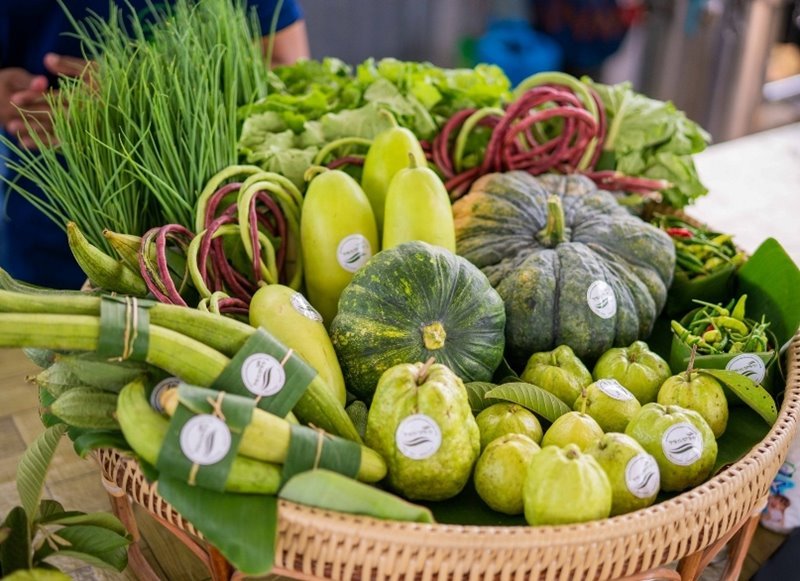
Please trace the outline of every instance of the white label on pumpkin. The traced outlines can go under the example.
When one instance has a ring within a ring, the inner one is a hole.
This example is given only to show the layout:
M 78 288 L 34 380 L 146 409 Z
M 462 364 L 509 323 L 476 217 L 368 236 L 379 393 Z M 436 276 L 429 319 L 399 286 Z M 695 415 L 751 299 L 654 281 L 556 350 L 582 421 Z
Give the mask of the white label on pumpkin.
M 633 495 L 639 498 L 649 498 L 656 494 L 660 487 L 660 472 L 657 464 L 654 458 L 650 454 L 644 453 L 640 453 L 629 460 L 626 466 L 625 473 L 625 482 L 628 489 Z
M 766 368 L 764 362 L 756 355 L 744 353 L 733 357 L 726 365 L 726 370 L 735 372 L 752 380 L 757 385 L 761 384 L 766 374 Z
M 401 453 L 410 459 L 417 460 L 425 459 L 435 454 L 441 445 L 442 437 L 441 430 L 436 421 L 424 414 L 416 414 L 405 417 L 398 426 L 395 435 L 396 444 Z
M 337 249 L 337 259 L 341 267 L 349 272 L 355 272 L 363 266 L 369 259 L 372 255 L 372 250 L 369 242 L 362 234 L 352 234 L 342 239 L 339 243 Z
M 241 373 L 242 380 L 246 388 L 254 395 L 264 397 L 274 395 L 282 389 L 286 381 L 285 370 L 277 359 L 267 354 L 261 353 L 256 353 L 247 357 L 242 364 Z
M 609 284 L 601 280 L 597 280 L 592 283 L 587 290 L 586 298 L 589 308 L 598 316 L 604 319 L 608 319 L 614 316 L 617 311 L 617 302 L 613 290 Z
M 209 465 L 217 463 L 225 457 L 230 449 L 231 443 L 231 434 L 227 425 L 217 417 L 209 414 L 201 414 L 193 417 L 187 421 L 181 429 L 179 441 L 182 452 L 192 462 L 201 465 Z
M 666 430 L 662 437 L 662 449 L 667 459 L 672 463 L 681 466 L 688 466 L 700 459 L 704 446 L 702 436 L 694 425 L 686 422 L 682 422 L 672 426 Z
M 625 401 L 635 399 L 635 396 L 615 379 L 601 379 L 596 382 L 597 387 L 605 394 L 614 399 L 621 401 Z
M 163 406 L 161 405 L 160 398 L 161 394 L 168 389 L 178 387 L 181 381 L 176 377 L 168 377 L 159 382 L 153 389 L 150 395 L 150 406 L 155 410 L 159 412 L 164 412 Z
M 318 322 L 322 322 L 322 317 L 300 292 L 295 292 L 290 299 L 291 304 L 297 312 L 307 318 Z

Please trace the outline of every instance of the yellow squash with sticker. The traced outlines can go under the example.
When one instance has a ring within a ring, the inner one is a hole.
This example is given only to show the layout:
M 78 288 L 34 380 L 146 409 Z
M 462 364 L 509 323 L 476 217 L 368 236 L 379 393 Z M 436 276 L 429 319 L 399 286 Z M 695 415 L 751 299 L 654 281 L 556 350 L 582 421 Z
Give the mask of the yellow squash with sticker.
M 409 165 L 394 176 L 389 186 L 386 197 L 382 245 L 382 249 L 387 249 L 409 241 L 421 241 L 444 248 L 455 253 L 456 247 L 454 222 L 451 204 L 447 191 L 442 181 L 434 171 L 427 167 L 418 165 L 416 157 L 409 153 Z
M 313 308 L 302 294 L 286 286 L 274 284 L 264 286 L 255 293 L 250 303 L 249 318 L 252 326 L 261 327 L 286 346 L 290 348 L 319 374 L 320 379 L 342 405 L 346 402 L 345 381 L 334 348 L 319 313 Z
M 300 225 L 304 270 L 308 299 L 322 316 L 325 325 L 329 326 L 336 314 L 340 294 L 357 270 L 374 254 L 379 250 L 375 218 L 368 199 L 358 183 L 344 171 L 321 168 L 311 168 L 305 177 L 310 181 L 305 197 Z

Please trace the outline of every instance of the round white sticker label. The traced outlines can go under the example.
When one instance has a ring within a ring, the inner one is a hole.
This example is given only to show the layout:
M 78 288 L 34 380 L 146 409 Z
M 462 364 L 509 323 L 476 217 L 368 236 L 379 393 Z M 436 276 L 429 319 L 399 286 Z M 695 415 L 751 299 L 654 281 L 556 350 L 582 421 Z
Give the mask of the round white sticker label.
M 286 378 L 284 369 L 276 358 L 263 353 L 256 353 L 247 357 L 244 361 L 241 370 L 241 375 L 243 383 L 248 390 L 255 395 L 264 397 L 274 395 L 282 389 L 285 383 Z
M 726 370 L 735 372 L 748 378 L 758 385 L 763 381 L 766 373 L 766 368 L 764 362 L 756 355 L 744 353 L 733 357 L 726 365 Z
M 179 441 L 181 449 L 186 457 L 194 463 L 202 465 L 209 465 L 217 463 L 225 457 L 230 449 L 231 443 L 231 434 L 227 425 L 217 417 L 209 414 L 201 414 L 193 417 L 187 421 L 181 429 Z
M 307 318 L 315 321 L 322 322 L 322 317 L 301 293 L 295 292 L 290 299 L 291 304 L 297 312 Z
M 604 319 L 612 318 L 617 313 L 617 302 L 613 290 L 609 284 L 601 280 L 597 280 L 592 283 L 587 290 L 586 298 L 589 308 L 598 316 Z
M 625 473 L 625 482 L 628 489 L 633 495 L 639 498 L 648 498 L 657 493 L 660 487 L 660 472 L 656 461 L 650 454 L 644 453 L 640 453 L 629 460 L 626 466 Z
M 414 414 L 403 419 L 396 430 L 395 437 L 398 448 L 402 454 L 411 459 L 420 460 L 430 457 L 439 449 L 442 439 L 440 427 L 432 418 L 424 414 Z
M 621 401 L 625 401 L 635 399 L 635 396 L 615 379 L 601 379 L 596 382 L 595 383 L 600 390 L 611 398 Z
M 349 272 L 355 272 L 363 266 L 369 259 L 372 255 L 372 250 L 369 242 L 362 234 L 352 234 L 342 239 L 339 243 L 337 249 L 337 258 L 338 262 L 342 268 Z
M 682 466 L 688 466 L 694 463 L 701 457 L 704 448 L 702 437 L 695 426 L 686 422 L 681 422 L 670 427 L 662 436 L 662 449 L 666 457 L 671 463 Z
M 181 381 L 176 377 L 168 377 L 159 382 L 153 389 L 150 395 L 149 401 L 152 408 L 159 412 L 164 412 L 163 406 L 161 405 L 160 398 L 162 393 L 168 389 L 173 388 L 177 388 Z

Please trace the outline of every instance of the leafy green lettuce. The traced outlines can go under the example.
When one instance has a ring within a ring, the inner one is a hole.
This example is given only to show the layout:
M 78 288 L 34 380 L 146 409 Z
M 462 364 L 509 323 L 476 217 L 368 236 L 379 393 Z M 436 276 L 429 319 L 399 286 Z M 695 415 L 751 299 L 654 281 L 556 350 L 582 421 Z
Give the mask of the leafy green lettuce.
M 615 169 L 627 175 L 668 180 L 673 186 L 662 192 L 666 203 L 679 209 L 708 192 L 700 181 L 691 156 L 704 150 L 711 138 L 709 134 L 688 118 L 671 103 L 652 99 L 634 91 L 630 83 L 607 85 L 596 83 L 584 78 L 598 93 L 604 105 L 608 120 L 608 128 L 598 169 Z
M 473 69 L 443 69 L 429 63 L 400 61 L 395 59 L 366 60 L 354 69 L 337 59 L 327 58 L 321 61 L 308 60 L 275 69 L 270 76 L 267 97 L 239 109 L 242 126 L 238 147 L 240 155 L 246 161 L 283 174 L 302 187 L 302 174 L 325 145 L 342 138 L 355 137 L 371 139 L 392 125 L 381 109 L 391 112 L 398 124 L 412 130 L 421 140 L 432 139 L 446 120 L 460 109 L 471 107 L 498 106 L 510 99 L 510 82 L 500 68 L 492 65 L 479 65 Z M 364 152 L 364 147 L 347 146 L 336 150 L 337 156 Z

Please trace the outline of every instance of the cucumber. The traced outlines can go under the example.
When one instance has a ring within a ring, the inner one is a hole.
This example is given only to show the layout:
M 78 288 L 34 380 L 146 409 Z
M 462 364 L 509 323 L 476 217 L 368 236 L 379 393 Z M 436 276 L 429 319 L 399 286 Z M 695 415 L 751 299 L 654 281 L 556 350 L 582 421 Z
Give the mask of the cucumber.
M 301 245 L 306 286 L 309 301 L 320 313 L 327 327 L 336 315 L 339 296 L 354 274 L 369 258 L 379 250 L 379 242 L 374 214 L 366 195 L 359 185 L 351 176 L 340 170 L 326 170 L 313 177 L 308 187 L 303 207 L 300 226 Z
M 58 361 L 29 379 L 34 382 L 40 387 L 45 389 L 55 397 L 58 397 L 67 391 L 82 385 L 80 381 L 70 370 L 65 364 Z
M 109 391 L 117 392 L 137 377 L 149 375 L 153 370 L 146 363 L 131 361 L 111 361 L 93 352 L 75 354 L 62 355 L 56 360 L 67 368 L 80 384 Z
M 145 386 L 141 380 L 135 380 L 121 389 L 117 403 L 117 419 L 127 442 L 142 459 L 153 466 L 157 463 L 159 453 L 167 432 L 169 421 L 152 409 L 145 394 Z M 245 493 L 276 494 L 281 484 L 281 468 L 276 465 L 238 456 L 233 461 L 225 486 L 226 491 Z
M 78 428 L 93 429 L 118 429 L 119 425 L 114 416 L 116 409 L 117 395 L 97 389 L 85 387 L 76 387 L 61 394 L 50 406 L 50 411 L 67 424 Z
M 383 250 L 411 241 L 421 241 L 456 252 L 455 228 L 451 203 L 446 189 L 442 181 L 436 173 L 428 167 L 418 166 L 414 155 L 409 155 L 410 166 L 397 172 L 390 183 L 386 196 L 385 213 L 382 243 Z
M 343 375 L 330 338 L 319 316 L 301 293 L 282 285 L 266 285 L 259 289 L 254 295 L 251 301 L 249 315 L 251 326 L 261 327 L 286 346 L 290 348 L 318 373 L 321 379 L 342 406 L 346 400 L 346 393 Z
M 49 368 L 55 361 L 56 355 L 57 355 L 55 351 L 47 349 L 27 348 L 23 348 L 24 353 L 34 364 L 43 369 Z

